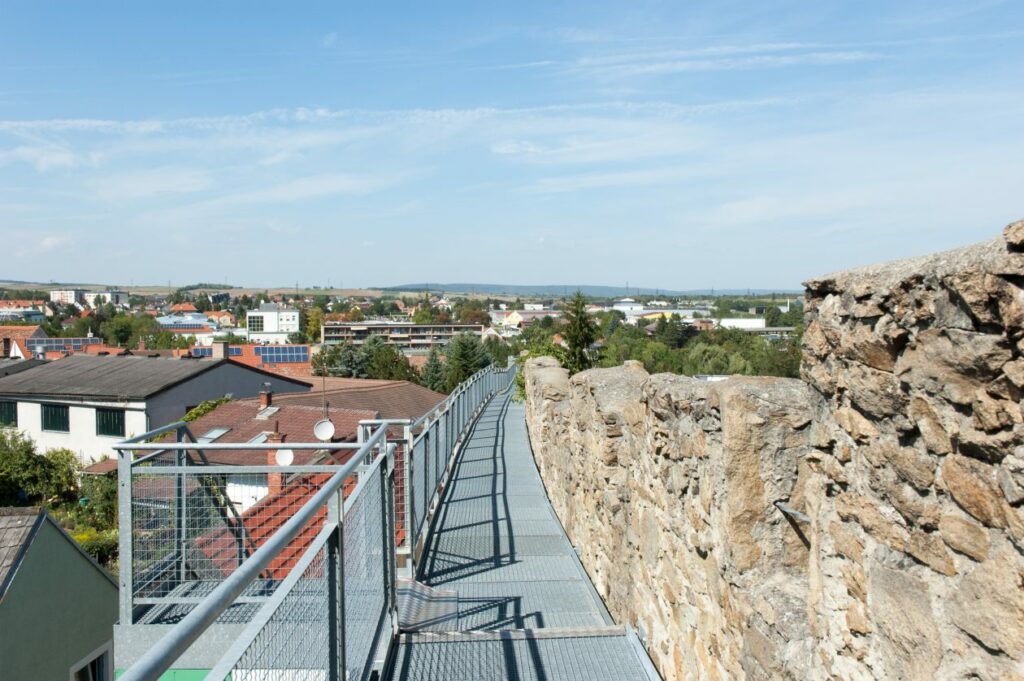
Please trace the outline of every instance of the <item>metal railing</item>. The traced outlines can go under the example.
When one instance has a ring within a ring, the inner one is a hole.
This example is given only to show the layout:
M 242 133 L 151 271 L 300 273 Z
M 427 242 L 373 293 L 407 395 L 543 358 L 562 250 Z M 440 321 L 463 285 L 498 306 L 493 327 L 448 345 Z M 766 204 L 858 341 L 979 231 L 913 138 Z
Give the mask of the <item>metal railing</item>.
M 452 466 L 453 454 L 487 400 L 498 391 L 509 389 L 515 366 L 504 369 L 485 368 L 460 385 L 438 407 L 416 421 L 363 421 L 357 443 L 236 443 L 196 442 L 184 423 L 173 424 L 119 444 L 121 624 L 177 623 L 120 676 L 121 680 L 156 679 L 217 623 L 244 624 L 208 675 L 208 679 L 365 679 L 382 666 L 398 632 L 395 580 L 401 561 L 414 573 L 431 515 Z M 209 462 L 215 452 L 262 452 L 264 456 L 284 448 L 301 452 L 316 451 L 328 462 L 294 466 L 232 466 Z M 152 442 L 172 432 L 177 433 L 176 442 Z

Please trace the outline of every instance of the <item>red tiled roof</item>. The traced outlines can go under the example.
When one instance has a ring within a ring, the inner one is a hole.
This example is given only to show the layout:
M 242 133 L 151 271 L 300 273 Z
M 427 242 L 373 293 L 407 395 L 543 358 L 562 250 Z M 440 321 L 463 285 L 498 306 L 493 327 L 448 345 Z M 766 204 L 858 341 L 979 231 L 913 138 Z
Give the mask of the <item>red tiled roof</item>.
M 163 327 L 163 330 L 169 331 L 174 334 L 187 336 L 214 332 L 212 328 L 207 326 L 203 326 L 196 328 L 186 328 L 188 329 L 177 328 L 173 326 Z
M 191 303 L 179 303 L 177 304 L 173 304 L 170 308 L 170 312 L 198 312 L 197 308 Z
M 39 300 L 11 299 L 0 300 L 0 309 L 19 309 L 37 307 L 42 307 L 45 301 Z
M 273 395 L 272 406 L 278 409 L 263 419 L 257 418 L 261 411 L 257 398 L 229 402 L 189 424 L 189 429 L 197 439 L 216 428 L 229 428 L 228 432 L 217 438 L 217 442 L 238 443 L 249 442 L 262 433 L 277 431 L 283 436 L 286 448 L 288 442 L 317 442 L 313 432 L 314 425 L 324 417 L 322 407 L 281 403 L 282 395 Z M 359 420 L 377 418 L 377 412 L 368 410 L 355 410 L 339 408 L 328 408 L 328 415 L 335 427 L 334 442 L 355 441 Z M 267 465 L 267 452 L 262 450 L 244 450 L 222 451 L 211 450 L 204 453 L 211 464 L 228 465 Z M 295 452 L 295 465 L 306 464 L 325 457 L 312 450 L 300 450 Z M 169 435 L 165 439 L 174 439 Z

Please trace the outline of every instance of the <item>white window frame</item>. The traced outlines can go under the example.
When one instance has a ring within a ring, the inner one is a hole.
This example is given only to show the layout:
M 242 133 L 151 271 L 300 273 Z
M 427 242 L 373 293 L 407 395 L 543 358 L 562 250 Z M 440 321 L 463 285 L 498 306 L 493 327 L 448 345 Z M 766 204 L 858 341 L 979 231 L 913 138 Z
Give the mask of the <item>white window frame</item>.
M 114 677 L 113 652 L 112 639 L 108 641 L 74 664 L 69 669 L 69 681 L 75 681 L 75 674 L 89 664 L 90 664 L 98 657 L 104 654 L 106 663 L 104 672 L 106 679 L 113 681 Z

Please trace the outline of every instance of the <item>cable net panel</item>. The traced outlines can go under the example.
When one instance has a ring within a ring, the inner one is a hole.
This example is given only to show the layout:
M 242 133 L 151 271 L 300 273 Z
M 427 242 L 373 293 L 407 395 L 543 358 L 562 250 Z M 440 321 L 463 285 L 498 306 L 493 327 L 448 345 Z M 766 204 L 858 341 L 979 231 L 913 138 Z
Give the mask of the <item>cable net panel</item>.
M 329 582 L 327 572 L 327 547 L 321 547 L 301 576 L 254 638 L 232 670 L 230 677 L 232 681 L 320 681 L 329 678 L 330 652 Z
M 387 608 L 390 570 L 386 493 L 383 483 L 383 467 L 378 466 L 368 472 L 364 485 L 345 514 L 343 525 L 343 617 L 346 678 L 353 680 L 368 679 L 377 645 L 389 625 Z

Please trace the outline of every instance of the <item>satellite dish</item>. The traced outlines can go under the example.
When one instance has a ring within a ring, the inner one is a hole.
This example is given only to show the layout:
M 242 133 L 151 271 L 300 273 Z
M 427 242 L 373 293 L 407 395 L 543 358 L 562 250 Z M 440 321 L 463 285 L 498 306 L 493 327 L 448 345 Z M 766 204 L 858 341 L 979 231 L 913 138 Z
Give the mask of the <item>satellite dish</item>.
M 280 466 L 290 466 L 294 459 L 294 452 L 290 449 L 280 449 L 276 451 L 275 458 L 276 464 Z
M 335 425 L 328 419 L 323 419 L 314 424 L 313 432 L 316 438 L 321 441 L 324 442 L 331 440 L 335 433 Z

